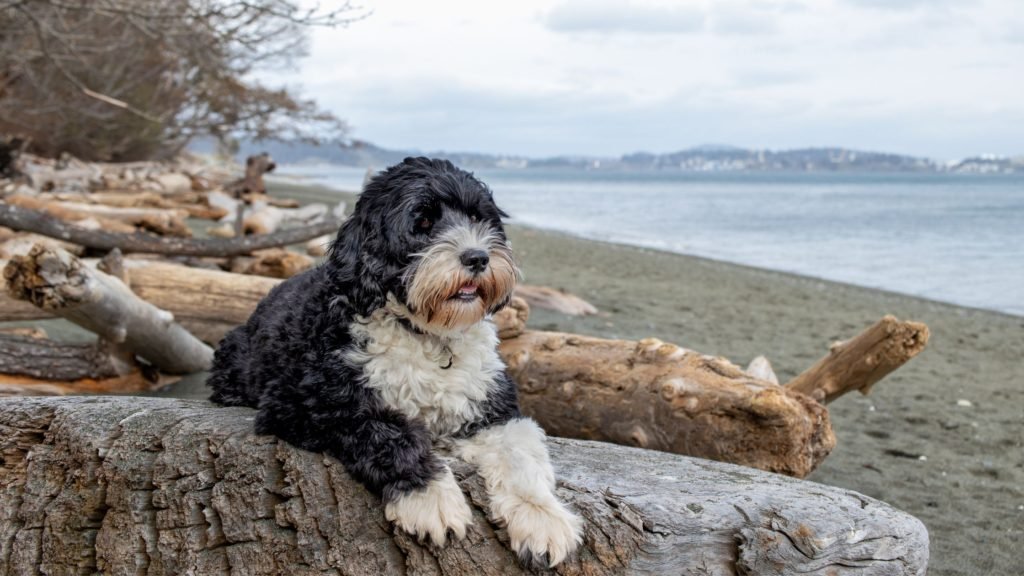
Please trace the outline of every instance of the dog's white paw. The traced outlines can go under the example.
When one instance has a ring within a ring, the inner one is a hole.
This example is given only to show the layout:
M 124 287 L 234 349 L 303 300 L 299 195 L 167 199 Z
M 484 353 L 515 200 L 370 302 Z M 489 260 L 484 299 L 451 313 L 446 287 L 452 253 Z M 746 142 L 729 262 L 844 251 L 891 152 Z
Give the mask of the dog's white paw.
M 445 468 L 443 474 L 423 488 L 406 494 L 385 505 L 385 517 L 404 530 L 421 538 L 428 535 L 435 545 L 444 546 L 449 529 L 457 539 L 465 538 L 467 526 L 472 523 L 472 512 L 450 469 Z
M 549 567 L 554 567 L 575 551 L 582 539 L 582 520 L 571 512 L 557 499 L 551 498 L 542 503 L 523 501 L 513 506 L 505 520 L 512 547 L 523 559 L 536 560 L 546 555 L 549 563 Z

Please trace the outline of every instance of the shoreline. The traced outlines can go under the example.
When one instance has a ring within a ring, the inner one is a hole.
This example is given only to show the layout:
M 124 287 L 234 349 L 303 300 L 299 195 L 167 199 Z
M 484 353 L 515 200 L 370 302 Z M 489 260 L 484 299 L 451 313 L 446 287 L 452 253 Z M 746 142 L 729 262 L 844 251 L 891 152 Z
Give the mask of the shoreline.
M 991 314 L 1011 319 L 1024 320 L 1024 314 L 1017 314 L 1000 310 L 966 305 L 883 288 L 830 279 L 801 273 L 764 267 L 690 253 L 632 243 L 601 239 L 545 227 L 516 222 L 508 225 L 507 227 L 534 231 L 552 236 L 605 245 L 611 247 L 621 247 L 703 261 L 716 265 L 729 266 L 753 272 L 765 273 L 798 281 L 819 282 L 828 284 L 838 288 L 870 291 L 896 298 L 905 298 L 930 304 L 975 313 Z
M 1016 313 L 1003 310 L 967 305 L 894 290 L 886 288 L 827 278 L 796 272 L 765 267 L 686 252 L 624 241 L 608 240 L 537 225 L 513 221 L 506 225 L 507 228 L 528 230 L 551 235 L 555 237 L 596 243 L 612 247 L 626 247 L 638 250 L 683 257 L 755 272 L 761 272 L 799 280 L 825 283 L 837 288 L 873 291 L 893 297 L 900 297 L 965 311 L 992 314 L 1010 319 L 1024 319 L 1024 313 Z M 317 201 L 322 202 L 335 198 L 346 201 L 350 211 L 359 192 L 339 189 L 317 181 L 312 177 L 296 175 L 278 175 L 267 179 L 269 187 L 301 195 L 299 200 L 305 202 Z

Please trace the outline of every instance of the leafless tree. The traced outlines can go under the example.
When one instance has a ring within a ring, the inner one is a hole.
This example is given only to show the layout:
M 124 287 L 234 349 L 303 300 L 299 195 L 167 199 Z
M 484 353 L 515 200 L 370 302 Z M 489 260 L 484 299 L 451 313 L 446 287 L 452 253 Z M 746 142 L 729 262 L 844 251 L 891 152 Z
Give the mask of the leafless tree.
M 27 138 L 33 151 L 52 156 L 67 152 L 86 159 L 127 160 L 156 157 L 175 152 L 191 138 L 206 134 L 225 141 L 235 137 L 265 138 L 332 139 L 344 134 L 344 122 L 288 90 L 271 88 L 253 79 L 253 72 L 287 64 L 306 53 L 306 32 L 310 26 L 343 26 L 360 17 L 360 10 L 347 3 L 335 9 L 302 8 L 297 0 L 0 0 L 0 132 Z

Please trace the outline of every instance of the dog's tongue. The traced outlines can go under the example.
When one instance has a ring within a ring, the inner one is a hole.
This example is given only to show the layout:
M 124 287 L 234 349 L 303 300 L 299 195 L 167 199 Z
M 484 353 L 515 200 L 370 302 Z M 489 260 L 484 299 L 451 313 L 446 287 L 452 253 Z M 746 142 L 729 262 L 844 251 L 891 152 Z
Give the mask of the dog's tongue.
M 463 285 L 459 290 L 459 295 L 475 295 L 478 290 L 477 284 L 471 282 Z

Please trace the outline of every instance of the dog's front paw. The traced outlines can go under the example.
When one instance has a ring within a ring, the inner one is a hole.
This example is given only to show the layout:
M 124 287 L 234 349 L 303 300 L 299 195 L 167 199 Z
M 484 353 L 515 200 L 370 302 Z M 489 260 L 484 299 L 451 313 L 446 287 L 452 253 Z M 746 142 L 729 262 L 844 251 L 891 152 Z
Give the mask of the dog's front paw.
M 582 520 L 571 512 L 557 499 L 552 498 L 542 503 L 523 501 L 514 506 L 506 519 L 508 532 L 512 547 L 522 559 L 533 562 L 538 561 L 546 556 L 549 567 L 553 567 L 563 561 L 569 554 L 573 553 L 582 539 Z
M 428 535 L 435 545 L 441 546 L 445 544 L 447 534 L 449 530 L 459 539 L 465 538 L 466 527 L 472 523 L 472 512 L 450 469 L 446 468 L 442 476 L 432 481 L 424 488 L 402 495 L 385 506 L 385 517 L 404 530 L 421 538 Z

